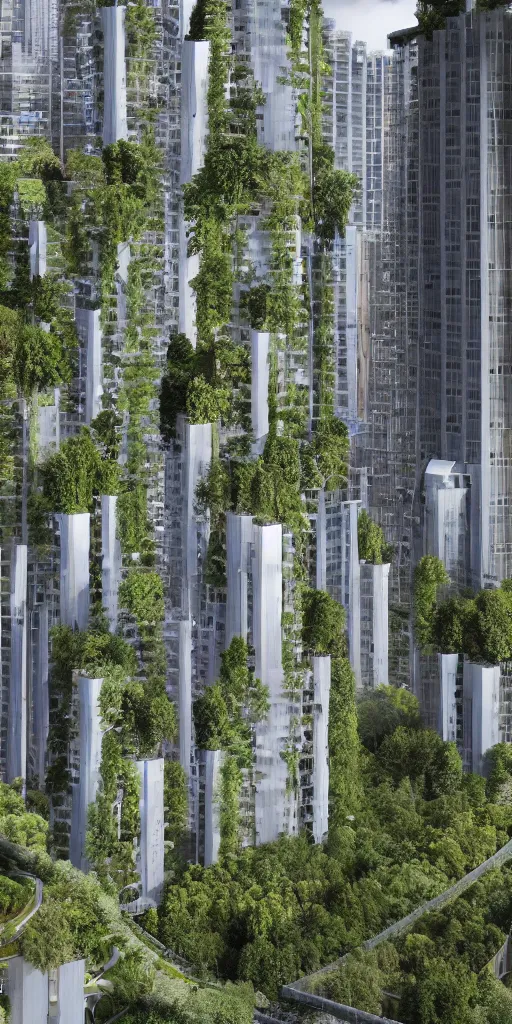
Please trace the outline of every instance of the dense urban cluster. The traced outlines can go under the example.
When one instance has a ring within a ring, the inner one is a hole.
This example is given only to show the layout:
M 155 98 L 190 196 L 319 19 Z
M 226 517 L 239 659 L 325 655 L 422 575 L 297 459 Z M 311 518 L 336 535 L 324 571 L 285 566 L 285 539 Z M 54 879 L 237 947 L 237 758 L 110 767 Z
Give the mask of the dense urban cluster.
M 139 0 L 125 4 L 14 0 L 0 21 L 0 1019 L 13 1023 L 250 1024 L 257 1008 L 277 1021 L 300 1010 L 279 1000 L 300 995 L 314 1015 L 324 999 L 409 1024 L 507 1024 L 512 1015 L 508 986 L 512 812 L 512 571 L 510 430 L 509 131 L 512 85 L 512 15 L 503 2 L 419 1 L 416 27 L 390 32 L 388 50 L 374 53 L 325 15 L 318 0 Z M 483 865 L 473 884 L 370 950 L 362 945 Z

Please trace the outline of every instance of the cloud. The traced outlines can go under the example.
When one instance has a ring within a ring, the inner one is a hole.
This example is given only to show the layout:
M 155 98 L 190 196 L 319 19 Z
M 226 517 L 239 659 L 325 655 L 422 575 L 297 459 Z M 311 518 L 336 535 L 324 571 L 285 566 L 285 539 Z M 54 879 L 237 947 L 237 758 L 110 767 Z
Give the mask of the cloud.
M 360 39 L 367 42 L 369 51 L 386 48 L 387 33 L 416 24 L 415 13 L 417 0 L 324 0 L 324 8 L 326 16 L 335 19 L 338 28 L 352 32 L 354 39 Z

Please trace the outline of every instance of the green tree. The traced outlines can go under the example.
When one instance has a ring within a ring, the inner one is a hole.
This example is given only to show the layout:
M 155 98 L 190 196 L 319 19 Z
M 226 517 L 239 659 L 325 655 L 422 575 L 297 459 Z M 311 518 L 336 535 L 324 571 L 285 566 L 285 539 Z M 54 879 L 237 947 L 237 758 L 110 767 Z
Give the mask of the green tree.
M 22 325 L 19 333 L 14 354 L 14 374 L 17 387 L 20 393 L 28 397 L 36 390 L 43 390 L 50 387 L 54 387 L 70 379 L 71 372 L 69 362 L 63 349 L 61 337 L 53 331 L 47 332 L 36 326 Z
M 395 784 L 406 777 L 418 784 L 427 799 L 454 792 L 461 787 L 462 779 L 462 763 L 454 743 L 444 741 L 432 730 L 417 730 L 399 726 L 392 734 L 385 737 L 378 751 L 376 762 L 379 770 L 385 775 L 391 776 Z
M 177 414 L 186 412 L 188 388 L 195 374 L 196 361 L 194 349 L 184 333 L 172 336 L 167 352 L 167 358 L 166 371 L 162 377 L 160 399 L 160 424 L 162 433 L 165 439 L 174 436 Z
M 62 913 L 62 908 L 57 900 L 50 898 L 44 901 L 41 907 L 25 928 L 21 941 L 22 952 L 27 961 L 39 970 L 44 973 L 74 959 L 75 951 L 72 934 L 66 918 Z
M 213 750 L 225 749 L 229 746 L 231 738 L 231 724 L 225 700 L 219 686 L 213 685 L 207 687 L 202 695 L 195 700 L 193 706 L 193 712 L 196 740 L 197 745 L 202 749 Z
M 443 653 L 460 653 L 464 651 L 468 615 L 472 614 L 473 602 L 459 597 L 453 597 L 442 603 L 435 611 L 432 630 L 433 641 L 435 649 Z
M 323 417 L 318 423 L 313 436 L 312 445 L 318 470 L 323 478 L 326 489 L 333 490 L 346 485 L 348 469 L 349 440 L 347 426 L 333 415 Z
M 334 153 L 330 147 L 323 146 L 319 156 L 319 149 L 315 148 L 313 152 L 313 204 L 316 232 L 321 241 L 325 243 L 332 242 L 335 236 L 336 231 L 343 237 L 350 210 L 360 185 L 359 180 L 356 176 L 346 171 L 334 169 Z
M 149 954 L 140 947 L 132 950 L 123 951 L 116 964 L 105 974 L 105 978 L 114 984 L 116 996 L 124 1001 L 132 1001 L 152 992 L 155 975 L 155 969 Z
M 331 665 L 331 685 L 329 707 L 329 735 L 328 739 L 330 772 L 329 777 L 329 841 L 335 838 L 333 834 L 346 825 L 347 815 L 356 814 L 361 804 L 362 794 L 360 768 L 360 747 L 357 729 L 357 715 L 355 703 L 355 679 L 348 660 L 335 658 Z
M 371 519 L 367 512 L 364 509 L 360 511 L 358 518 L 358 538 L 359 558 L 373 564 L 380 564 L 391 560 L 392 550 L 386 543 L 384 539 L 382 528 Z
M 346 650 L 346 644 L 344 632 L 345 620 L 345 613 L 341 605 L 326 592 L 318 590 L 307 590 L 304 595 L 303 602 L 303 618 L 302 639 L 304 648 L 318 655 L 331 655 L 335 657 L 343 657 Z
M 414 626 L 417 643 L 423 651 L 428 650 L 433 642 L 434 619 L 437 603 L 438 588 L 449 583 L 449 577 L 443 564 L 436 556 L 424 556 L 417 565 L 414 572 Z
M 510 745 L 506 743 L 498 743 L 485 753 L 486 771 L 487 775 L 486 788 L 487 795 L 490 800 L 497 802 L 501 802 L 501 795 L 504 799 L 508 799 L 512 776 L 512 749 Z
M 229 409 L 229 394 L 226 389 L 216 387 L 208 383 L 204 377 L 200 375 L 193 378 L 189 384 L 187 389 L 186 408 L 191 424 L 214 423 L 228 415 Z
M 476 977 L 463 963 L 452 962 L 448 964 L 442 957 L 431 955 L 426 959 L 422 949 L 418 956 L 414 958 L 414 971 L 406 975 L 402 984 L 400 1003 L 400 1012 L 405 1024 L 468 1024 L 471 1020 L 471 1007 L 474 1003 L 477 992 Z
M 505 589 L 481 590 L 474 601 L 473 607 L 465 620 L 464 650 L 471 660 L 484 661 L 495 664 L 512 658 L 512 594 Z
M 382 1015 L 382 989 L 388 980 L 379 968 L 377 952 L 357 950 L 349 955 L 345 963 L 341 969 L 327 976 L 326 982 L 322 986 L 322 992 L 327 998 L 346 1005 L 378 1015 Z M 398 956 L 391 946 L 395 955 L 397 968 L 398 964 Z
M 92 511 L 94 494 L 100 493 L 103 467 L 100 456 L 88 429 L 83 428 L 79 434 L 63 442 L 58 452 L 48 458 L 42 468 L 43 480 L 43 493 L 50 511 L 71 514 Z
M 378 749 L 384 738 L 392 733 L 400 725 L 415 729 L 420 727 L 419 703 L 417 699 L 408 689 L 382 685 L 373 690 L 365 690 L 360 696 L 357 704 L 358 726 L 361 741 L 366 748 L 374 752 Z
M 178 846 L 187 832 L 188 826 L 188 789 L 186 773 L 179 762 L 166 760 L 164 764 L 164 791 L 166 827 L 165 835 L 167 840 L 173 843 L 174 847 Z
M 121 606 L 127 609 L 135 618 L 139 627 L 154 626 L 162 621 L 164 614 L 163 580 L 157 573 L 145 571 L 141 569 L 132 569 L 121 583 L 119 589 L 119 599 Z

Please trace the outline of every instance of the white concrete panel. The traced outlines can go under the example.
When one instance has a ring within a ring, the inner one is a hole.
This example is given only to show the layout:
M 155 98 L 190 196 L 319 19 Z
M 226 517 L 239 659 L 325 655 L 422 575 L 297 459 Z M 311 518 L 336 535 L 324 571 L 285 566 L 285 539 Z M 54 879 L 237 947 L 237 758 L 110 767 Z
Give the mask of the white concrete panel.
M 205 751 L 205 805 L 204 866 L 207 867 L 217 863 L 221 838 L 220 831 L 220 790 L 221 780 L 220 771 L 225 758 L 224 751 L 217 750 L 215 751 Z
M 327 588 L 327 536 L 326 513 L 325 491 L 323 487 L 319 492 L 318 503 L 318 508 L 316 522 L 316 589 L 325 591 Z
M 361 687 L 361 619 L 360 596 L 360 569 L 358 553 L 357 524 L 359 501 L 344 502 L 341 497 L 341 492 L 331 495 L 322 490 L 319 492 L 316 524 L 316 587 L 320 590 L 326 590 L 345 608 L 348 639 L 349 659 L 354 672 L 357 686 Z
M 60 443 L 60 389 L 55 389 L 54 394 L 54 403 L 50 405 L 46 405 L 38 404 L 37 409 L 37 459 L 38 463 L 43 462 L 49 455 L 58 450 Z
M 459 654 L 438 654 L 438 660 L 440 680 L 440 718 L 439 731 L 444 741 L 456 741 L 457 733 L 456 687 Z
M 99 698 L 103 680 L 78 676 L 79 696 L 79 749 L 80 753 L 79 782 L 72 786 L 72 814 L 70 840 L 70 860 L 73 865 L 83 871 L 88 870 L 88 863 L 85 853 L 85 845 L 89 807 L 96 799 L 100 783 L 100 772 L 102 741 L 103 736 L 99 705 Z
M 60 620 L 62 624 L 83 630 L 87 629 L 89 616 L 89 563 L 90 541 L 90 513 L 78 513 L 73 515 L 61 514 L 56 515 L 60 528 Z
M 153 901 L 158 904 L 162 896 L 164 876 L 164 758 L 140 761 L 136 763 L 141 783 L 139 808 L 141 823 L 140 852 L 140 871 L 142 887 L 142 897 Z
M 11 782 L 15 778 L 26 778 L 27 766 L 27 590 L 27 545 L 14 545 L 13 550 L 11 568 L 10 594 L 11 650 L 7 750 L 7 781 Z
M 388 676 L 389 623 L 388 594 L 388 588 L 390 565 L 386 564 L 373 566 L 374 587 L 373 592 L 373 644 L 374 648 L 373 667 L 373 683 L 375 687 L 382 684 L 387 685 L 389 681 Z
M 88 426 L 101 410 L 101 397 L 103 393 L 102 378 L 102 331 L 100 321 L 100 309 L 89 309 L 77 307 L 76 312 L 76 324 L 79 335 L 86 347 L 86 398 L 85 421 Z M 120 8 L 102 8 L 102 11 L 118 10 Z
M 39 612 L 39 627 L 37 637 L 36 671 L 33 683 L 33 722 L 35 757 L 35 769 L 36 777 L 41 788 L 44 788 L 46 763 L 46 754 L 49 726 L 49 691 L 48 687 L 49 673 L 49 619 L 48 606 L 46 599 Z
M 192 650 L 191 637 L 191 627 L 190 618 L 179 622 L 179 688 L 178 703 L 180 763 L 189 779 L 192 739 L 192 698 L 191 665 Z
M 184 497 L 186 504 L 184 510 L 184 551 L 185 559 L 183 585 L 183 609 L 188 610 L 190 606 L 190 588 L 197 585 L 198 563 L 198 526 L 194 512 L 196 491 L 199 480 L 207 474 L 211 460 L 212 452 L 212 424 L 203 424 L 191 425 L 187 420 L 184 425 L 185 450 L 186 454 L 184 472 Z
M 121 326 L 126 322 L 127 316 L 127 305 L 126 286 L 128 279 L 128 272 L 131 259 L 131 248 L 129 242 L 120 242 L 117 247 L 117 267 L 116 276 L 117 308 L 118 322 Z
M 77 960 L 64 964 L 59 967 L 57 974 L 57 987 L 58 997 L 55 1024 L 83 1024 L 84 1016 L 84 994 L 85 960 Z M 53 1024 L 53 1016 L 51 1020 Z
M 354 423 L 358 420 L 357 402 L 358 392 L 357 367 L 358 339 L 358 229 L 353 225 L 347 225 L 345 233 L 346 275 L 346 325 L 348 412 L 349 422 Z
M 183 39 L 189 33 L 190 27 L 190 19 L 192 11 L 195 5 L 195 0 L 180 0 L 180 16 L 181 38 Z
M 361 687 L 361 589 L 357 523 L 359 512 L 359 503 L 351 500 L 348 504 L 348 514 L 349 551 L 348 560 L 349 582 L 349 598 L 347 610 L 347 626 L 349 653 L 349 658 L 355 677 L 356 687 Z
M 226 547 L 227 581 L 226 634 L 226 648 L 234 637 L 240 636 L 247 641 L 248 627 L 248 581 L 251 570 L 251 546 L 253 534 L 253 521 L 251 516 L 245 515 L 237 515 L 228 511 L 226 518 Z
M 179 331 L 185 334 L 195 349 L 197 342 L 196 313 L 197 305 L 195 295 L 190 283 L 197 275 L 199 271 L 199 256 L 195 254 L 188 257 L 187 252 L 188 241 L 187 236 L 187 225 L 181 215 L 179 229 L 180 234 L 179 279 Z
M 104 109 L 103 142 L 104 146 L 111 144 L 128 137 L 126 91 L 125 30 L 125 7 L 108 6 L 100 9 L 104 40 Z
M 499 701 L 500 665 L 492 666 L 473 663 L 465 661 L 463 671 L 463 696 L 466 712 L 464 717 L 469 718 L 469 702 L 471 706 L 471 763 L 472 771 L 481 774 L 483 769 L 483 761 L 485 753 L 499 742 Z
M 29 241 L 30 281 L 36 276 L 42 277 L 46 274 L 47 260 L 47 231 L 45 221 L 39 221 L 31 220 L 29 223 Z
M 255 80 L 260 84 L 266 100 L 262 109 L 263 121 L 262 142 L 273 151 L 292 150 L 297 149 L 296 134 L 296 103 L 294 93 L 291 86 L 282 84 L 283 69 L 287 67 L 287 48 L 286 31 L 281 16 L 280 6 L 276 3 L 252 4 L 249 13 L 248 30 L 250 34 L 252 63 Z
M 108 619 L 111 632 L 115 631 L 117 623 L 118 603 L 118 591 L 122 559 L 120 542 L 117 536 L 116 525 L 117 496 L 101 495 L 102 559 L 102 596 L 103 606 Z
M 208 124 L 208 107 L 207 103 L 208 81 L 208 69 L 210 45 L 208 41 L 184 41 L 182 49 L 181 66 L 181 184 L 188 183 L 203 165 L 207 146 Z
M 329 707 L 331 680 L 331 656 L 313 657 L 314 705 L 313 720 L 313 835 L 316 842 L 321 842 L 328 830 L 329 800 L 329 752 L 328 741 Z
M 256 441 L 268 435 L 269 425 L 268 399 L 269 379 L 269 358 L 270 336 L 269 332 L 261 332 L 251 329 L 251 412 L 252 430 Z
M 466 575 L 465 538 L 467 527 L 467 488 L 458 486 L 459 475 L 452 472 L 455 463 L 442 460 L 431 460 L 425 474 L 425 508 L 426 552 L 441 559 L 453 581 L 463 583 Z
M 253 642 L 255 650 L 255 674 L 269 690 L 270 708 L 267 719 L 256 726 L 255 773 L 256 780 L 255 803 L 255 826 L 258 845 L 275 840 L 281 833 L 290 834 L 297 832 L 297 795 L 288 783 L 288 769 L 281 755 L 289 741 L 290 732 L 291 706 L 289 699 L 283 694 L 282 639 L 281 625 L 282 605 L 282 528 L 280 524 L 254 527 L 253 592 Z
M 9 1024 L 47 1024 L 48 1004 L 48 975 L 40 972 L 27 962 L 23 957 L 19 956 L 8 961 L 8 973 L 7 980 L 10 1009 Z

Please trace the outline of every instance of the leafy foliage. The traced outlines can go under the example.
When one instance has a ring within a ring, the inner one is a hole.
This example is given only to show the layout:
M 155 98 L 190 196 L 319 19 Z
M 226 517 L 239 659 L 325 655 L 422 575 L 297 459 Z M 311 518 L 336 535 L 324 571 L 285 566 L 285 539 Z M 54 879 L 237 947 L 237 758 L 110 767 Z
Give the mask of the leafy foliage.
M 245 641 L 239 637 L 234 637 L 229 647 L 222 655 L 219 682 L 206 688 L 204 694 L 194 702 L 193 710 L 197 744 L 204 749 L 228 751 L 239 759 L 241 766 L 248 767 L 252 764 L 251 726 L 264 718 L 268 712 L 268 691 L 248 667 L 248 650 Z
M 360 769 L 360 754 L 357 730 L 357 716 L 355 700 L 355 679 L 347 658 L 336 658 L 331 661 L 331 685 L 329 707 L 329 732 L 328 736 L 329 758 L 329 848 L 335 850 L 347 823 L 347 815 L 355 813 L 361 807 L 362 791 Z
M 315 231 L 322 242 L 330 242 L 334 239 L 336 231 L 343 237 L 351 206 L 360 184 L 357 176 L 347 171 L 334 169 L 334 151 L 327 146 L 313 148 L 313 208 L 315 220 Z
M 385 543 L 382 528 L 371 519 L 365 509 L 360 511 L 358 518 L 358 541 L 359 555 L 360 559 L 375 565 L 390 561 L 392 557 L 392 548 Z
M 386 736 L 390 735 L 401 725 L 407 728 L 419 729 L 420 723 L 420 716 L 418 699 L 407 689 L 381 685 L 375 689 L 367 690 L 360 695 L 357 706 L 358 730 L 361 741 L 366 748 L 375 753 Z
M 87 428 L 82 428 L 79 434 L 66 440 L 60 447 L 59 451 L 49 457 L 42 468 L 43 480 L 43 494 L 49 510 L 57 513 L 74 514 L 92 511 L 94 496 L 104 493 L 114 493 L 117 488 L 117 464 L 112 460 L 102 460 L 100 451 L 95 445 L 90 432 Z
M 422 650 L 427 650 L 433 642 L 433 623 L 437 600 L 438 588 L 449 583 L 449 577 L 441 560 L 434 556 L 424 556 L 415 568 L 414 577 L 414 624 L 416 640 Z
M 381 1015 L 383 1008 L 383 990 L 396 992 L 400 995 L 399 1012 L 404 1024 L 504 1024 L 512 1018 L 512 994 L 486 966 L 502 944 L 509 926 L 509 916 L 512 911 L 510 892 L 511 868 L 507 866 L 486 875 L 443 910 L 426 914 L 415 926 L 413 931 L 391 943 L 386 943 L 370 953 L 359 953 L 348 958 L 347 964 L 321 981 L 320 990 L 331 999 L 350 992 L 357 994 L 357 1006 Z
M 303 622 L 302 637 L 304 648 L 318 655 L 332 655 L 336 657 L 343 657 L 346 651 L 346 642 L 344 634 L 345 618 L 344 610 L 339 603 L 326 592 L 318 590 L 306 590 L 303 599 Z

